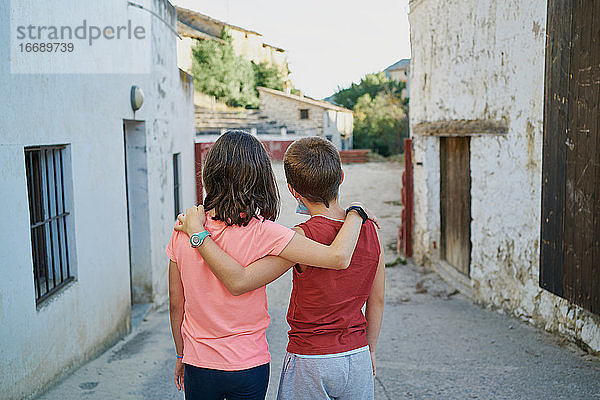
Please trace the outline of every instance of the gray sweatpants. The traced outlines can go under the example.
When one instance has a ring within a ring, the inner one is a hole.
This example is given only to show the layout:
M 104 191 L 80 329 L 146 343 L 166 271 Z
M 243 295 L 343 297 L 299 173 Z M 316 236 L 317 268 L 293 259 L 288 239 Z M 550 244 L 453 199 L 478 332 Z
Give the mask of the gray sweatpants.
M 324 358 L 303 358 L 286 352 L 281 375 L 277 400 L 374 400 L 374 382 L 369 349 L 357 353 L 344 356 Z

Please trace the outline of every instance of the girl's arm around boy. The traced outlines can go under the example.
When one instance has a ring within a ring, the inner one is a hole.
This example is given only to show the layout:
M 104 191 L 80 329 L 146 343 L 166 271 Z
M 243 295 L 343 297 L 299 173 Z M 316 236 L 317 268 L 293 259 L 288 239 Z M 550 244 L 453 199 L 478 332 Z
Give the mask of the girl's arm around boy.
M 316 242 L 306 238 L 300 228 L 288 244 L 281 252 L 278 257 L 268 256 L 245 268 L 225 252 L 209 237 L 197 248 L 203 258 L 217 277 L 233 295 L 240 295 L 260 287 L 275 280 L 290 268 L 293 264 L 299 263 L 333 269 L 344 269 L 348 267 L 358 240 L 362 224 L 362 217 L 355 212 L 349 212 L 347 217 L 335 240 L 328 246 Z M 188 208 L 185 216 L 178 216 L 179 221 L 183 223 L 175 227 L 177 231 L 182 231 L 189 235 L 204 230 L 204 224 L 206 217 L 203 206 Z

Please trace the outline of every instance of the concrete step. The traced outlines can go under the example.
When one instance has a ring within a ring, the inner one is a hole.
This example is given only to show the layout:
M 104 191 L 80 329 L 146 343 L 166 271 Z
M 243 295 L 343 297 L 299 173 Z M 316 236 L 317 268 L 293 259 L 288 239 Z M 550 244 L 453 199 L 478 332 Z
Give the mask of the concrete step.
M 262 118 L 260 118 L 256 116 L 247 117 L 239 116 L 235 116 L 229 117 L 219 116 L 211 115 L 213 116 L 203 115 L 195 115 L 195 119 L 198 120 L 206 120 L 227 121 L 231 120 L 250 121 L 262 121 L 269 120 L 269 118 L 268 117 Z
M 281 129 L 284 125 L 275 120 L 269 119 L 269 117 L 264 115 L 258 110 L 238 110 L 220 111 L 208 109 L 200 107 L 195 107 L 195 130 L 198 135 L 219 135 L 223 129 L 242 129 L 250 132 L 255 130 L 259 134 L 266 134 L 281 135 Z M 288 128 L 286 132 L 293 134 L 297 130 Z
M 210 115 L 235 116 L 252 116 L 263 115 L 258 111 L 237 111 L 233 112 L 227 111 L 209 110 L 205 109 L 195 109 L 195 114 Z
M 260 133 L 266 133 L 281 134 L 282 125 L 237 125 L 233 126 L 196 126 L 195 129 L 197 133 L 200 132 L 204 133 L 207 132 L 216 132 L 220 134 L 222 129 L 239 129 L 244 130 L 250 132 L 254 130 Z M 286 132 L 290 134 L 297 132 L 293 129 L 286 128 Z
M 253 124 L 265 123 L 269 120 L 261 119 L 254 119 L 232 118 L 229 119 L 225 118 L 206 118 L 196 117 L 195 122 L 200 124 L 205 123 L 215 124 L 216 125 L 224 123 L 230 123 Z
M 196 123 L 195 125 L 196 129 L 202 129 L 213 128 L 217 129 L 224 128 L 245 128 L 268 129 L 279 129 L 285 125 L 277 123 L 277 121 L 273 121 L 273 123 L 248 123 L 236 122 L 212 123 L 211 121 L 207 121 L 202 123 Z
M 198 126 L 195 128 L 196 132 L 216 131 L 220 132 L 223 129 L 239 129 L 247 131 L 255 130 L 259 132 L 270 132 L 280 134 L 281 130 L 280 126 L 271 127 L 273 126 L 256 126 L 240 125 L 235 126 L 226 127 L 222 126 Z M 286 132 L 290 133 L 295 131 L 287 129 Z

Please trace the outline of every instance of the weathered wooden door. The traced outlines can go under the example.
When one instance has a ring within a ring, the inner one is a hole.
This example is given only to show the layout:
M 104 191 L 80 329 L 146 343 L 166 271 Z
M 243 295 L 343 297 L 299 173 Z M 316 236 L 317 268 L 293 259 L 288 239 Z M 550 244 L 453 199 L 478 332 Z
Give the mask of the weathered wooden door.
M 463 274 L 468 276 L 469 272 L 471 248 L 470 228 L 471 218 L 471 207 L 470 150 L 470 137 L 440 137 L 440 203 L 441 225 L 441 241 L 440 245 L 441 257 Z
M 599 103 L 600 87 L 600 2 L 592 0 L 550 0 L 548 4 L 545 92 L 542 192 L 542 215 L 540 269 L 540 286 L 595 313 L 600 314 L 600 111 Z

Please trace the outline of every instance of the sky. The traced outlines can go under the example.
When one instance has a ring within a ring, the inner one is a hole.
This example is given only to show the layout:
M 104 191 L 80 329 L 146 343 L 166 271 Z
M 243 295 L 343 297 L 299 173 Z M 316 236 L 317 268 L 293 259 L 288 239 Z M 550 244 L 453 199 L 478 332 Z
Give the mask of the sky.
M 410 57 L 408 14 L 408 0 L 295 0 L 171 0 L 173 4 L 200 12 L 222 21 L 263 34 L 263 42 L 285 49 L 294 85 L 307 95 L 316 98 L 323 98 L 331 95 L 339 88 L 347 87 L 353 82 L 358 83 L 365 74 L 380 71 L 399 60 Z

